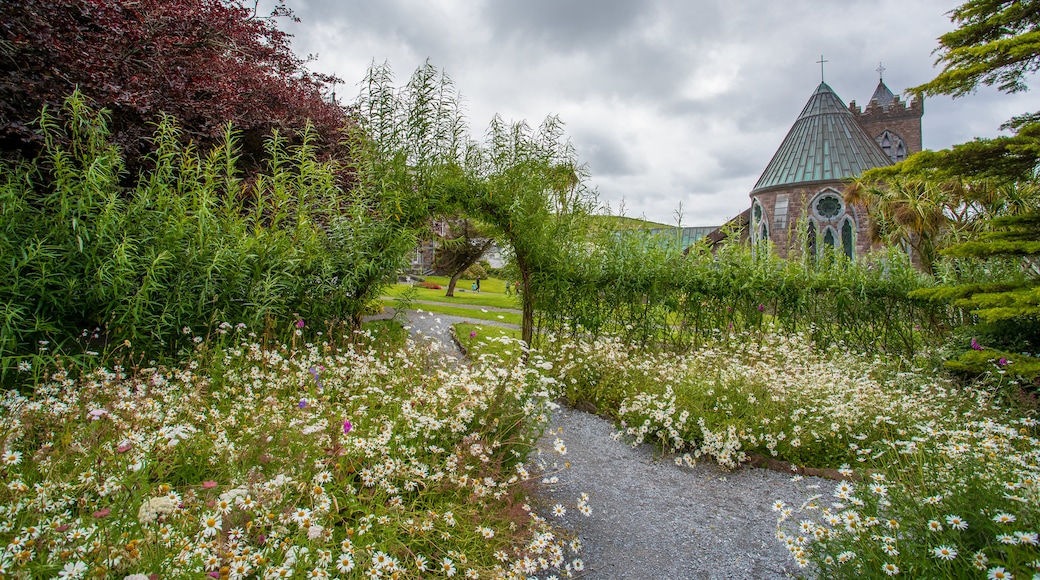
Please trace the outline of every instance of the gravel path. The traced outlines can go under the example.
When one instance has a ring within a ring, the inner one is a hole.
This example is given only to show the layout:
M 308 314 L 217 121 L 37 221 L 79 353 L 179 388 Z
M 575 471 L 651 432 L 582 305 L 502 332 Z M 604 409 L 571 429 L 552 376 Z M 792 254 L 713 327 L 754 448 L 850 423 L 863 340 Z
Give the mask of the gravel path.
M 448 356 L 458 358 L 460 354 L 454 342 L 451 332 L 452 325 L 459 323 L 469 323 L 515 329 L 520 329 L 518 325 L 495 321 L 469 318 L 430 312 L 419 309 L 402 311 L 406 319 L 405 327 L 409 332 L 413 340 L 417 342 L 432 342 L 434 347 Z M 389 319 L 395 317 L 395 309 L 387 307 L 382 314 L 366 317 L 365 320 L 376 320 Z
M 578 577 L 601 580 L 658 579 L 772 579 L 797 577 L 799 570 L 784 547 L 774 538 L 776 517 L 771 505 L 778 499 L 796 507 L 810 495 L 831 487 L 825 480 L 809 477 L 795 479 L 789 474 L 764 469 L 744 468 L 729 472 L 712 463 L 701 462 L 694 468 L 680 467 L 647 444 L 636 448 L 613 439 L 614 426 L 596 415 L 564 407 L 554 413 L 550 428 L 539 444 L 540 456 L 559 465 L 547 473 L 558 479 L 538 491 L 545 503 L 539 511 L 545 516 L 556 502 L 568 507 L 564 517 L 550 517 L 560 527 L 582 539 L 585 569 Z M 415 340 L 436 340 L 446 356 L 459 356 L 450 335 L 450 326 L 466 318 L 409 310 L 409 329 Z M 582 493 L 588 494 L 592 515 L 583 516 L 574 507 Z M 552 450 L 557 436 L 564 441 L 568 452 L 562 457 Z M 474 321 L 480 324 L 495 324 L 487 321 Z
M 581 578 L 610 579 L 661 578 L 674 579 L 767 579 L 795 577 L 799 571 L 783 545 L 774 538 L 776 516 L 771 507 L 778 498 L 795 507 L 816 491 L 811 486 L 829 487 L 825 481 L 810 477 L 794 481 L 791 475 L 763 469 L 743 468 L 728 472 L 711 463 L 699 463 L 693 468 L 676 466 L 669 456 L 661 458 L 649 444 L 635 448 L 612 439 L 613 425 L 597 416 L 563 407 L 552 418 L 552 430 L 543 439 L 540 446 L 549 451 L 556 436 L 562 438 L 568 451 L 561 459 L 571 463 L 557 474 L 559 482 L 544 489 L 549 505 L 557 502 L 570 507 L 555 523 L 582 538 L 585 573 Z M 582 493 L 588 493 L 592 515 L 583 517 L 573 506 Z

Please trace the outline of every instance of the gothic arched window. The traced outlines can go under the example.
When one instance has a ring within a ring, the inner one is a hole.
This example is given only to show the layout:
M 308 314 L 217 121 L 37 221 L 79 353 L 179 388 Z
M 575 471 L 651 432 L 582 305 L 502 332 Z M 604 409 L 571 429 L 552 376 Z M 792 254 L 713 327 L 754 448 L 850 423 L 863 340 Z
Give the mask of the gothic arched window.
M 816 223 L 810 219 L 806 232 L 806 253 L 811 257 L 815 257 L 817 253 L 817 230 Z
M 826 247 L 832 250 L 835 248 L 836 242 L 835 234 L 833 228 L 828 227 L 824 229 L 823 243 Z
M 853 228 L 851 219 L 846 218 L 842 226 L 841 233 L 842 247 L 845 254 L 850 260 L 854 257 L 854 253 Z
M 761 242 L 769 239 L 767 220 L 762 206 L 759 200 L 755 199 L 753 202 L 752 213 L 752 225 L 751 229 L 753 238 L 753 242 Z
M 886 130 L 881 134 L 875 140 L 884 152 L 890 159 L 894 163 L 904 160 L 907 156 L 907 149 L 904 141 L 895 133 Z

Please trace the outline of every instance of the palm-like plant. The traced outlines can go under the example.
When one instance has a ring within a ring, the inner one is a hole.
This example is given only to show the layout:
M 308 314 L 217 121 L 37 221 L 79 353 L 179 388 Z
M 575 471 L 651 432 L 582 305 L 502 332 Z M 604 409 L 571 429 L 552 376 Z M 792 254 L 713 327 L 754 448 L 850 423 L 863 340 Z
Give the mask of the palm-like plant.
M 870 220 L 868 234 L 873 244 L 884 244 L 911 248 L 915 258 L 926 273 L 932 274 L 942 235 L 953 227 L 953 222 L 945 189 L 942 185 L 920 179 L 898 178 L 884 183 L 861 178 L 854 181 L 845 191 L 845 199 L 847 203 L 864 207 Z

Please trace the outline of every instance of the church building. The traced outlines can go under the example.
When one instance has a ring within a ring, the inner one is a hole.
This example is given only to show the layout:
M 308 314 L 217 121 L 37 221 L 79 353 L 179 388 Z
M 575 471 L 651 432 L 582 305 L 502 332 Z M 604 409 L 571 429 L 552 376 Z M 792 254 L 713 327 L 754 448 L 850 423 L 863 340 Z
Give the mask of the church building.
M 827 247 L 837 249 L 852 258 L 871 251 L 868 218 L 864 208 L 851 206 L 844 201 L 843 194 L 848 179 L 857 177 L 867 170 L 896 163 L 922 148 L 921 123 L 924 102 L 921 96 L 906 104 L 885 85 L 882 77 L 864 111 L 853 101 L 847 106 L 828 84 L 823 82 L 817 87 L 750 193 L 751 205 L 747 225 L 752 243 L 767 240 L 772 242 L 781 257 L 817 254 Z

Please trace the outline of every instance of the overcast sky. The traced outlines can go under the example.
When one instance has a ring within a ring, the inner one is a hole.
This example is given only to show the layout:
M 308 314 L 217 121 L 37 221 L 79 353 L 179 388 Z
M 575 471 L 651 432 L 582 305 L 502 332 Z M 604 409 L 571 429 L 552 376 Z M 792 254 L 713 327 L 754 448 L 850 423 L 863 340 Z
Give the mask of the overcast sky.
M 960 3 L 952 0 L 684 0 L 285 0 L 302 22 L 281 25 L 294 34 L 293 48 L 300 55 L 317 54 L 310 69 L 335 74 L 347 82 L 336 90 L 343 104 L 353 101 L 370 63 L 388 61 L 400 86 L 426 59 L 450 76 L 463 96 L 471 132 L 480 137 L 496 112 L 508 121 L 526 120 L 535 126 L 549 114 L 559 114 L 603 204 L 625 215 L 673 224 L 681 204 L 683 226 L 721 224 L 750 205 L 749 192 L 821 79 L 820 58 L 823 54 L 825 80 L 843 100 L 865 106 L 878 82 L 877 66 L 883 62 L 885 83 L 896 93 L 934 78 L 936 38 L 953 27 L 946 13 Z M 985 89 L 965 98 L 934 97 L 926 100 L 922 134 L 925 148 L 940 149 L 974 138 L 998 136 L 998 126 L 1013 115 L 1035 110 L 1036 90 L 1011 96 Z

